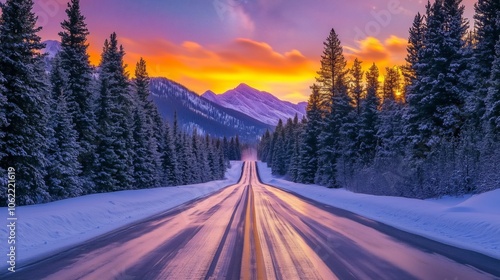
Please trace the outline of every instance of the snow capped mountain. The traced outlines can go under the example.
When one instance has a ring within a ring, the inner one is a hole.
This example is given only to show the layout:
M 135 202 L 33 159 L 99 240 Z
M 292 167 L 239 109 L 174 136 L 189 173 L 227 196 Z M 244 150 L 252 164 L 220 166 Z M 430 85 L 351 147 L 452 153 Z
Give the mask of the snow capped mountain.
M 205 92 L 202 97 L 226 108 L 229 108 L 245 114 L 253 118 L 270 125 L 276 125 L 279 119 L 285 120 L 289 118 L 293 118 L 297 114 L 300 119 L 305 114 L 307 103 L 303 102 L 296 104 L 287 101 L 283 101 L 268 92 L 260 91 L 242 83 L 239 86 L 220 95 L 216 95 L 214 92 L 210 91 Z
M 236 135 L 245 140 L 254 141 L 268 129 L 272 127 L 242 113 L 222 106 L 203 98 L 179 84 L 165 78 L 152 78 L 150 86 L 152 97 L 163 117 L 168 119 L 172 124 L 174 112 L 177 112 L 179 125 L 188 131 L 192 131 L 194 127 L 201 133 L 206 133 L 211 135 L 220 137 L 225 136 L 230 137 Z
M 54 58 L 61 50 L 61 44 L 59 41 L 53 40 L 48 40 L 43 42 L 46 45 L 44 49 L 42 49 L 42 53 L 47 54 L 48 57 L 50 58 Z

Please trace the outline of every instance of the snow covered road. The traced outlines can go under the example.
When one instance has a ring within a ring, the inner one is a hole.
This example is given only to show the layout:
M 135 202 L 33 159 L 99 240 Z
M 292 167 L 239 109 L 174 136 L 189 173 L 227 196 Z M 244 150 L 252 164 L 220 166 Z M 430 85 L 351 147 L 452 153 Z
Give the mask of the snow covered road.
M 386 225 L 343 210 L 319 203 L 301 196 L 262 184 L 258 177 L 255 162 L 246 162 L 241 180 L 235 185 L 223 189 L 208 197 L 199 199 L 86 242 L 71 249 L 35 263 L 13 274 L 7 275 L 7 279 L 288 279 L 491 279 L 500 275 L 497 259 L 436 242 Z

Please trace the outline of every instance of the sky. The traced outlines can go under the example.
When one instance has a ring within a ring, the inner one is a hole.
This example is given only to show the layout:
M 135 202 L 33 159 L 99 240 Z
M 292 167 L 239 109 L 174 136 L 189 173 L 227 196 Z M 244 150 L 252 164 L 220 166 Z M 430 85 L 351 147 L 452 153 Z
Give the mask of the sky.
M 344 53 L 349 62 L 358 56 L 366 70 L 373 62 L 382 69 L 404 63 L 408 30 L 417 12 L 424 13 L 426 1 L 416 0 L 146 0 L 81 0 L 81 8 L 90 32 L 89 39 L 89 51 L 92 64 L 98 64 L 104 41 L 112 32 L 116 32 L 120 43 L 125 48 L 128 71 L 133 74 L 136 62 L 142 57 L 147 61 L 149 74 L 153 77 L 160 76 L 169 78 L 200 94 L 208 90 L 220 94 L 242 83 L 272 93 L 282 99 L 294 102 L 307 101 L 311 86 L 314 82 L 325 40 L 331 28 L 335 29 L 344 47 Z M 66 16 L 65 12 L 67 0 L 35 0 L 35 12 L 43 29 L 40 34 L 43 40 L 59 40 L 60 23 Z M 467 18 L 472 21 L 474 0 L 464 0 Z

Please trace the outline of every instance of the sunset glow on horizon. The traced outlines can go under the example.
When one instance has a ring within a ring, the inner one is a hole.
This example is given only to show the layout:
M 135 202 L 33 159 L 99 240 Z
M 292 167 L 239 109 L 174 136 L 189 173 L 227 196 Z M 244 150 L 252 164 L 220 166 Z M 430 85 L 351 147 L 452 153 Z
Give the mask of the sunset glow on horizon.
M 92 64 L 98 65 L 104 41 L 113 32 L 117 32 L 119 43 L 124 46 L 129 73 L 133 74 L 136 62 L 142 57 L 147 61 L 149 74 L 153 77 L 167 77 L 200 94 L 207 90 L 222 93 L 242 83 L 274 94 L 279 98 L 293 102 L 307 101 L 311 86 L 314 82 L 325 40 L 331 28 L 336 30 L 344 47 L 344 53 L 349 63 L 356 57 L 362 61 L 365 70 L 375 62 L 383 74 L 385 68 L 404 64 L 408 31 L 416 13 L 425 11 L 425 1 L 374 0 L 369 2 L 319 0 L 312 3 L 301 0 L 220 0 L 208 1 L 198 0 L 143 3 L 131 0 L 113 1 L 82 0 L 81 5 L 90 32 L 89 41 L 89 52 Z M 65 17 L 66 0 L 35 1 L 35 11 L 43 28 L 41 35 L 43 40 L 59 40 L 60 23 Z M 466 6 L 466 16 L 473 26 L 472 16 L 474 0 L 463 1 Z

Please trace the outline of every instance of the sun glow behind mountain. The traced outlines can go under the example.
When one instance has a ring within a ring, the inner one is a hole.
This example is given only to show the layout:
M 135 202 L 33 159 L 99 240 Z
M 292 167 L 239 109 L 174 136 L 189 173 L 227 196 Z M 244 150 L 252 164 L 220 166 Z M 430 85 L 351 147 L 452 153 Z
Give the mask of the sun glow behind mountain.
M 200 94 L 209 89 L 217 93 L 223 93 L 243 82 L 261 90 L 271 92 L 280 98 L 293 102 L 306 101 L 310 93 L 310 87 L 315 80 L 324 41 L 332 27 L 336 29 L 342 42 L 347 60 L 352 63 L 356 56 L 363 61 L 363 68 L 367 69 L 374 61 L 384 74 L 384 68 L 404 64 L 408 31 L 415 13 L 424 11 L 425 2 L 406 0 L 341 1 L 321 0 L 312 2 L 300 0 L 277 0 L 271 1 L 255 0 L 173 1 L 152 1 L 112 0 L 106 1 L 88 0 L 81 3 L 90 34 L 89 38 L 91 62 L 98 65 L 104 40 L 115 30 L 127 54 L 125 58 L 129 72 L 133 73 L 135 64 L 141 56 L 147 60 L 150 75 L 166 77 L 183 84 Z M 34 4 L 40 23 L 44 28 L 41 34 L 43 39 L 59 39 L 60 23 L 65 17 L 66 0 L 58 0 L 48 6 L 43 0 Z M 471 19 L 474 0 L 465 0 L 467 18 Z

